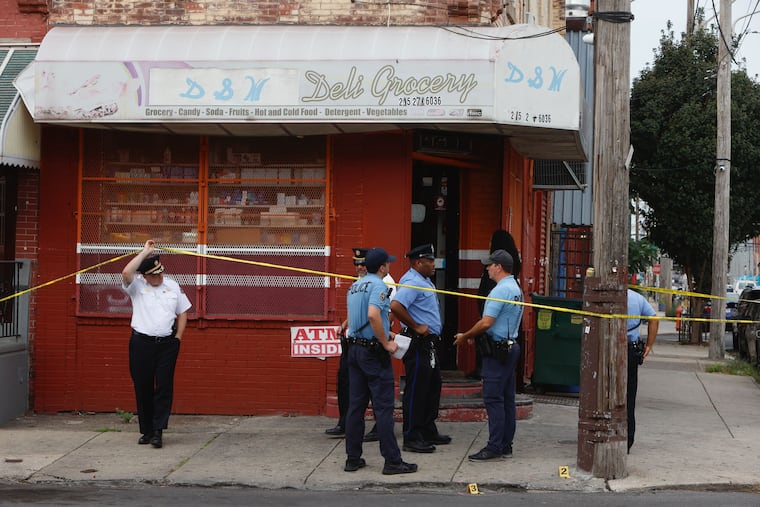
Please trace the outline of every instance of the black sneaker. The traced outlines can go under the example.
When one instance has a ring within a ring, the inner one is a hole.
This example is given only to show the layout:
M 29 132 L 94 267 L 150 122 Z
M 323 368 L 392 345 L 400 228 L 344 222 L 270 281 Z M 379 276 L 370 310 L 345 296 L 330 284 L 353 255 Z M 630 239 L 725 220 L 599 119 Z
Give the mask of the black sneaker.
M 344 468 L 344 471 L 349 472 L 353 472 L 365 467 L 367 462 L 362 458 L 353 460 L 349 459 L 346 460 Z
M 394 464 L 386 463 L 383 468 L 382 473 L 384 475 L 391 475 L 413 473 L 417 472 L 418 466 L 415 464 L 408 463 L 401 461 L 400 463 Z
M 502 453 L 498 453 L 491 451 L 487 448 L 483 448 L 478 452 L 474 454 L 468 456 L 469 460 L 474 462 L 489 461 L 503 458 L 502 457 Z
M 507 446 L 502 452 L 502 457 L 507 458 L 512 458 L 513 454 L 512 450 L 512 446 Z
M 151 434 L 147 433 L 146 434 L 142 434 L 140 438 L 138 440 L 138 444 L 143 445 L 150 443 L 151 438 Z
M 330 436 L 344 436 L 345 434 L 345 428 L 339 425 L 336 425 L 335 427 L 325 430 L 325 434 L 329 435 Z

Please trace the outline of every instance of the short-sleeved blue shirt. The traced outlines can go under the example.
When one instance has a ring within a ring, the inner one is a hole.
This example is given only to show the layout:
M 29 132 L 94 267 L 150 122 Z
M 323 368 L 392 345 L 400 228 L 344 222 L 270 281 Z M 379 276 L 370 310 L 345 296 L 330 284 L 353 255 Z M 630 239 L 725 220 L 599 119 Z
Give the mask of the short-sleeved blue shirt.
M 429 278 L 425 277 L 415 270 L 411 269 L 402 276 L 399 283 L 403 286 L 399 287 L 393 299 L 403 305 L 411 317 L 419 324 L 423 324 L 428 325 L 431 334 L 440 335 L 442 327 L 441 323 L 439 303 L 436 293 L 432 291 L 415 289 L 410 287 L 417 287 L 429 289 L 435 288 Z
M 628 296 L 627 311 L 628 315 L 645 316 L 654 316 L 657 314 L 652 307 L 642 295 L 635 291 L 628 289 Z M 627 319 L 626 323 L 627 327 L 627 338 L 629 342 L 637 342 L 640 338 L 640 332 L 639 327 L 642 321 L 638 319 Z
M 483 316 L 493 317 L 495 320 L 487 332 L 492 339 L 498 342 L 509 338 L 515 340 L 518 336 L 520 324 L 523 312 L 523 306 L 494 300 L 495 299 L 510 301 L 523 301 L 523 297 L 522 292 L 513 275 L 509 275 L 498 282 L 488 295 L 490 299 L 486 300 L 483 312 Z
M 390 330 L 389 319 L 390 301 L 388 288 L 377 274 L 370 273 L 354 282 L 349 289 L 347 297 L 348 319 L 348 336 L 354 338 L 374 339 L 374 332 L 368 320 L 368 312 L 370 304 L 379 308 L 386 337 Z

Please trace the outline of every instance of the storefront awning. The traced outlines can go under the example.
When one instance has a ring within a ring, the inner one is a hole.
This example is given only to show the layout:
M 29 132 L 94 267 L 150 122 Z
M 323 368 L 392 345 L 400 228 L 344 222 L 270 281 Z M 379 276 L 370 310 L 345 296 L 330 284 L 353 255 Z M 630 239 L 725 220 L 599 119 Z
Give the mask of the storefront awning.
M 504 27 L 438 27 L 272 26 L 55 27 L 45 36 L 35 62 L 15 82 L 36 122 L 191 134 L 250 136 L 333 134 L 419 128 L 470 133 L 498 134 L 510 137 L 513 147 L 529 158 L 585 159 L 579 135 L 581 91 L 578 63 L 570 47 L 560 35 L 533 24 Z
M 39 126 L 35 124 L 20 98 L 19 93 L 13 85 L 13 81 L 22 70 L 33 60 L 37 52 L 37 46 L 30 46 L 18 45 L 6 46 L 0 45 L 0 165 L 6 165 L 39 168 L 40 152 L 40 131 Z

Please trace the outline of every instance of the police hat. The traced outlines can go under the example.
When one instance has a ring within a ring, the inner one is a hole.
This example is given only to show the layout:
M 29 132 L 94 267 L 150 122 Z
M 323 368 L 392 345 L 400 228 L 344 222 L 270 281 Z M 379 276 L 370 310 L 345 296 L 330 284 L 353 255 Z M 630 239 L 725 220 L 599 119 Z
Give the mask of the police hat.
M 498 264 L 502 266 L 506 269 L 512 270 L 513 264 L 513 259 L 511 255 L 504 250 L 499 249 L 490 254 L 488 258 L 481 261 L 483 265 Z
M 145 275 L 156 275 L 162 273 L 164 270 L 164 266 L 161 264 L 159 255 L 155 255 L 144 259 L 136 271 Z
M 369 270 L 376 268 L 388 262 L 393 262 L 397 259 L 393 256 L 391 256 L 382 248 L 371 248 L 366 253 L 365 260 L 365 264 Z
M 368 249 L 364 248 L 359 248 L 357 247 L 352 249 L 353 251 L 353 261 L 355 265 L 362 265 L 365 263 L 365 259 Z
M 406 253 L 406 258 L 407 257 L 411 260 L 424 258 L 429 259 L 435 259 L 435 252 L 433 244 L 426 244 L 414 248 Z

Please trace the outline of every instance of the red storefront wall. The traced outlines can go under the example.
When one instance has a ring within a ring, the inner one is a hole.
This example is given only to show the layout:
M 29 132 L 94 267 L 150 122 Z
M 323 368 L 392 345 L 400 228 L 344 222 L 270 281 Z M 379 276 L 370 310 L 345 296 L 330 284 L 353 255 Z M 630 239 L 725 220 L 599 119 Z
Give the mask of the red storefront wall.
M 518 154 L 504 141 L 502 165 L 484 167 L 478 170 L 466 170 L 462 188 L 461 227 L 461 250 L 489 250 L 492 233 L 498 229 L 508 230 L 513 237 L 523 261 L 520 282 L 528 302 L 530 292 L 541 291 L 540 282 L 543 276 L 544 266 L 540 259 L 545 241 L 547 215 L 540 211 L 546 208 L 546 193 L 532 191 L 532 163 Z M 529 379 L 532 373 L 534 340 L 533 314 L 530 308 L 525 306 L 523 320 L 524 341 L 522 364 L 524 379 Z M 460 329 L 466 330 L 479 319 L 476 299 L 467 299 L 459 308 Z M 484 268 L 479 259 L 460 260 L 460 277 L 469 279 L 480 278 Z M 475 367 L 475 351 L 473 345 L 460 348 L 458 356 L 458 368 L 468 373 Z M 477 289 L 468 289 L 461 292 L 475 294 Z
M 192 321 L 183 339 L 176 375 L 174 413 L 257 414 L 278 413 L 323 414 L 327 395 L 333 392 L 338 359 L 290 358 L 290 326 L 316 324 L 312 322 L 257 321 Z M 38 291 L 34 409 L 39 412 L 90 410 L 94 411 L 135 410 L 127 363 L 128 319 L 76 317 L 75 278 L 65 278 Z M 409 237 L 410 207 L 398 204 L 410 201 L 410 137 L 406 134 L 340 136 L 331 140 L 330 152 L 333 163 L 333 211 L 331 221 L 333 253 L 328 264 L 333 273 L 354 274 L 350 248 L 361 245 L 382 246 L 402 258 Z M 40 255 L 37 285 L 77 271 L 76 224 L 79 132 L 75 129 L 46 127 L 44 135 L 40 190 Z M 345 280 L 330 292 L 331 310 L 330 324 L 338 324 L 345 316 Z M 406 268 L 401 264 L 392 266 L 392 273 L 397 280 Z

